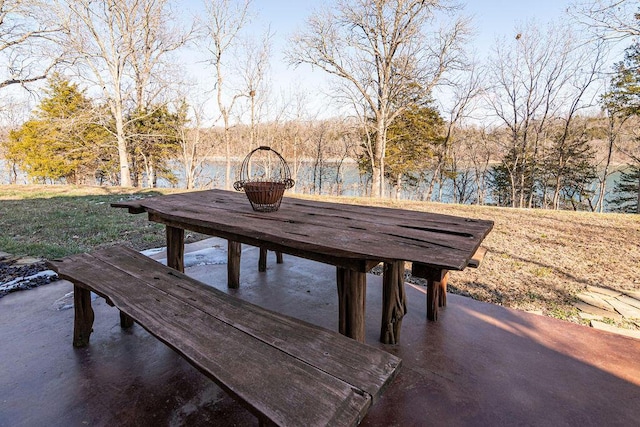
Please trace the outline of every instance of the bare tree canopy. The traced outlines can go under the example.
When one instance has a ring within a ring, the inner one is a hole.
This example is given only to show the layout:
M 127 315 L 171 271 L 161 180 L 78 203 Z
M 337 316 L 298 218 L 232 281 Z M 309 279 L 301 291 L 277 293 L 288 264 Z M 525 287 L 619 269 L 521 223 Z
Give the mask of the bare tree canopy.
M 56 43 L 62 28 L 52 19 L 50 5 L 46 2 L 34 0 L 0 0 L 0 89 L 9 85 L 18 84 L 22 85 L 46 78 L 55 65 L 60 62 L 62 56 Z
M 449 29 L 434 28 L 437 22 L 437 13 L 454 10 L 446 1 L 430 0 L 337 0 L 335 9 L 318 12 L 308 19 L 306 30 L 293 36 L 287 56 L 291 64 L 306 63 L 319 68 L 341 79 L 346 89 L 359 98 L 358 102 L 365 106 L 366 114 L 375 121 L 375 137 L 372 149 L 372 197 L 380 197 L 382 190 L 387 129 L 394 119 L 415 102 L 416 98 L 425 98 L 439 81 L 447 70 L 453 67 L 459 58 L 460 44 L 467 32 L 466 22 L 458 19 Z
M 206 47 L 210 54 L 209 61 L 214 66 L 216 98 L 217 104 L 224 127 L 223 140 L 224 138 L 226 164 L 225 173 L 225 189 L 231 189 L 231 144 L 229 136 L 230 122 L 230 117 L 238 98 L 243 95 L 242 91 L 229 85 L 228 80 L 231 73 L 228 67 L 233 61 L 233 48 L 238 44 L 240 32 L 248 23 L 250 19 L 250 10 L 251 0 L 205 0 L 205 5 L 207 12 L 206 21 L 204 25 L 206 32 Z
M 598 35 L 606 39 L 617 40 L 632 37 L 636 37 L 640 35 L 640 3 L 636 0 L 590 0 L 590 1 L 578 1 L 570 10 L 575 17 Z
M 602 68 L 603 44 L 588 45 L 577 39 L 567 26 L 549 26 L 543 30 L 532 23 L 521 29 L 511 44 L 504 41 L 497 45 L 488 65 L 487 76 L 493 84 L 487 91 L 486 99 L 489 107 L 507 132 L 504 148 L 506 155 L 501 163 L 502 173 L 500 179 L 504 180 L 510 202 L 513 207 L 531 207 L 537 194 L 535 188 L 541 155 L 545 146 L 552 142 L 558 145 L 566 145 L 572 121 L 580 111 L 593 105 L 595 101 L 592 88 Z M 563 120 L 565 130 L 555 137 L 549 131 L 552 121 Z
M 113 0 L 106 2 L 97 2 L 90 0 L 59 0 L 57 7 L 60 21 L 68 26 L 68 36 L 64 43 L 75 54 L 80 76 L 102 91 L 112 116 L 113 130 L 117 143 L 120 166 L 120 184 L 127 187 L 132 185 L 129 145 L 126 129 L 130 107 L 137 109 L 145 108 L 157 95 L 156 85 L 163 86 L 157 76 L 167 74 L 158 72 L 165 66 L 163 61 L 167 54 L 182 46 L 190 36 L 166 25 L 170 20 L 168 0 Z

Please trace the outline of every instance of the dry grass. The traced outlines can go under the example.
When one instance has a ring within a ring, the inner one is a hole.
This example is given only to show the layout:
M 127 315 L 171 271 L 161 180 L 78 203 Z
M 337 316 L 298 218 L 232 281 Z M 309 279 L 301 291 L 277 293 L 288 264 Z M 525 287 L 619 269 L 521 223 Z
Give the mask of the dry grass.
M 575 295 L 590 285 L 619 290 L 640 290 L 640 215 L 598 214 L 586 212 L 551 211 L 503 208 L 403 201 L 373 201 L 369 199 L 330 198 L 337 202 L 370 204 L 484 219 L 494 220 L 495 226 L 482 245 L 490 249 L 479 269 L 469 268 L 462 272 L 452 272 L 449 281 L 449 291 L 476 299 L 528 311 L 540 311 L 546 315 L 583 324 L 571 302 L 575 301 Z
M 490 250 L 480 268 L 451 273 L 449 291 L 477 299 L 523 310 L 540 311 L 546 315 L 581 323 L 572 305 L 575 295 L 590 285 L 619 290 L 640 290 L 640 215 L 631 215 L 513 209 L 402 201 L 323 197 L 322 200 L 394 207 L 493 220 L 496 226 L 482 244 Z M 49 257 L 87 250 L 102 245 L 125 243 L 139 250 L 164 244 L 164 229 L 157 224 L 150 224 L 144 215 L 129 215 L 125 210 L 109 208 L 109 203 L 117 200 L 175 191 L 170 190 L 146 191 L 98 187 L 84 187 L 0 186 L 0 250 L 27 255 Z

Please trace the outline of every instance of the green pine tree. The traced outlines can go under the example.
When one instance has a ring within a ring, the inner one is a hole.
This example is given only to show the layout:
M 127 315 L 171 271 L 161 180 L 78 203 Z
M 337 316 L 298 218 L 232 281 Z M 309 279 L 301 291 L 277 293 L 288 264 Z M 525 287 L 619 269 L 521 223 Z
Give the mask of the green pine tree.
M 37 182 L 63 182 L 75 184 L 93 182 L 102 162 L 109 158 L 106 147 L 108 135 L 101 126 L 95 124 L 93 104 L 77 86 L 57 74 L 49 80 L 45 96 L 31 118 L 18 129 L 11 132 L 7 144 L 7 157 L 27 173 L 30 178 Z
M 613 197 L 609 202 L 614 206 L 614 210 L 619 212 L 640 214 L 640 167 L 635 166 L 621 172 L 620 178 L 615 183 L 613 191 Z

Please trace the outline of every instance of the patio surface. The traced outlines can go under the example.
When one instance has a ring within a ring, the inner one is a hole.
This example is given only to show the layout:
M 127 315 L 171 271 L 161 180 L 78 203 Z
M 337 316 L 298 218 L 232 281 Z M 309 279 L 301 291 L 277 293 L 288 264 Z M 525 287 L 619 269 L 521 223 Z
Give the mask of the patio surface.
M 640 415 L 640 340 L 448 294 L 448 306 L 440 311 L 439 322 L 427 322 L 424 289 L 407 284 L 408 313 L 403 322 L 399 346 L 388 346 L 378 343 L 381 299 L 381 277 L 369 275 L 367 293 L 367 343 L 384 349 L 404 359 L 401 371 L 361 424 L 365 426 L 488 425 L 592 426 L 637 425 Z M 137 325 L 125 332 L 120 329 L 118 312 L 100 299 L 94 300 L 95 322 L 90 346 L 82 349 L 72 348 L 73 309 L 60 309 L 71 300 L 72 284 L 60 281 L 31 290 L 9 294 L 0 300 L 0 426 L 158 426 L 201 425 L 234 426 L 258 425 L 255 418 L 187 362 Z M 277 266 L 273 253 L 269 253 L 268 272 L 257 273 L 257 248 L 243 247 L 240 290 L 226 290 L 226 264 L 188 267 L 187 274 L 257 304 L 337 331 L 337 294 L 335 288 L 335 268 L 285 255 L 285 263 Z M 191 250 L 223 244 L 211 238 Z

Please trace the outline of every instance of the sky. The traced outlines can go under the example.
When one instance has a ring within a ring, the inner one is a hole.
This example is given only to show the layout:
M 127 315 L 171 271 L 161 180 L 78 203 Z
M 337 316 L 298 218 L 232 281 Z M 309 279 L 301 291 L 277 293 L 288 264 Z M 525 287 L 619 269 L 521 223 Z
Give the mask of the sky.
M 293 69 L 286 64 L 283 53 L 290 35 L 297 30 L 303 29 L 307 18 L 320 6 L 332 3 L 331 0 L 320 1 L 308 0 L 254 0 L 253 7 L 256 16 L 251 25 L 252 31 L 261 32 L 268 27 L 274 33 L 271 70 L 273 91 L 289 91 L 301 88 L 315 98 L 315 109 L 322 109 L 325 102 L 319 94 L 328 86 L 327 81 L 328 76 L 323 71 L 304 66 Z M 562 19 L 564 12 L 573 0 L 537 0 L 533 2 L 521 0 L 470 0 L 462 3 L 462 15 L 471 17 L 474 38 L 469 50 L 482 59 L 488 55 L 496 38 L 512 38 L 517 32 L 517 26 L 533 21 L 542 25 Z M 195 6 L 199 0 L 193 0 Z
M 247 30 L 252 34 L 262 34 L 268 28 L 273 32 L 271 68 L 270 74 L 272 94 L 289 94 L 295 92 L 304 92 L 311 100 L 309 108 L 311 114 L 317 113 L 321 116 L 331 110 L 327 108 L 328 75 L 324 72 L 306 65 L 293 69 L 286 63 L 283 52 L 292 33 L 303 28 L 308 17 L 319 7 L 333 3 L 334 0 L 253 0 L 252 6 L 254 18 Z M 510 40 L 517 32 L 516 27 L 534 20 L 541 25 L 562 19 L 565 11 L 573 0 L 538 0 L 534 1 L 516 0 L 459 0 L 464 7 L 461 13 L 470 17 L 475 34 L 469 50 L 481 60 L 487 56 L 495 40 L 504 37 Z M 203 63 L 207 56 L 201 51 L 192 50 L 184 59 L 187 78 L 197 84 L 199 96 L 208 100 L 207 109 L 211 111 L 211 117 L 216 115 L 212 100 L 213 76 Z M 189 24 L 195 19 L 204 18 L 203 0 L 175 0 L 178 6 L 177 15 L 183 19 L 185 24 Z M 31 99 L 31 103 L 34 107 L 37 99 Z
M 534 1 L 516 0 L 507 1 L 501 0 L 470 0 L 462 3 L 463 7 L 463 14 L 473 18 L 473 25 L 478 33 L 477 44 L 480 48 L 493 41 L 495 37 L 513 33 L 516 25 L 526 22 L 531 19 L 544 23 L 559 19 L 572 1 L 568 0 L 538 0 Z M 277 30 L 277 37 L 283 37 L 297 28 L 303 26 L 306 19 L 317 6 L 331 3 L 331 1 L 295 0 L 254 0 L 254 5 L 258 12 L 260 20 L 271 23 L 273 28 Z

